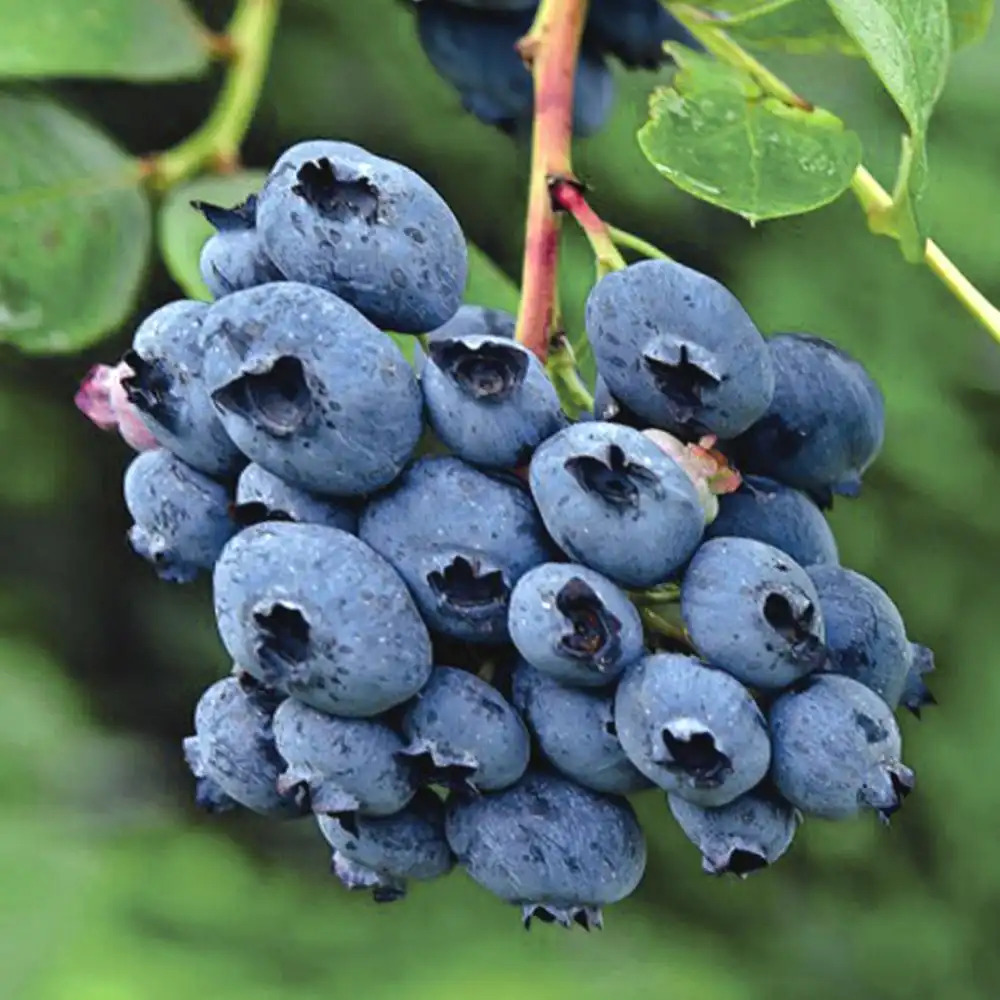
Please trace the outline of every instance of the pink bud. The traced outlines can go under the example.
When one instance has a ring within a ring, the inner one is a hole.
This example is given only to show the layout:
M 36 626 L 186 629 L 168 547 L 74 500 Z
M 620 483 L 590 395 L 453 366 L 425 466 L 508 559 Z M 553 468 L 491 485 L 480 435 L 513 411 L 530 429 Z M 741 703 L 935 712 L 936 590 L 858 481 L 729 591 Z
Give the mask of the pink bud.
M 139 414 L 129 400 L 122 384 L 123 379 L 133 374 L 132 369 L 123 362 L 116 366 L 98 365 L 93 366 L 83 380 L 74 398 L 77 408 L 97 426 L 103 430 L 118 430 L 124 441 L 137 452 L 157 448 L 158 442 L 143 422 Z

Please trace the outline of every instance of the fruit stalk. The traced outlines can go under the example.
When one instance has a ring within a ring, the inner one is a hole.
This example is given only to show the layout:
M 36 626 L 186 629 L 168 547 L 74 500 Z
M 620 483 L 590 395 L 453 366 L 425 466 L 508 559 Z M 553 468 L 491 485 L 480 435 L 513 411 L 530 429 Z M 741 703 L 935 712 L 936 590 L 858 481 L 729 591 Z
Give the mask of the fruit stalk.
M 581 187 L 578 183 L 559 178 L 551 182 L 550 193 L 553 204 L 572 215 L 586 237 L 596 258 L 598 279 L 611 271 L 620 270 L 626 266 L 625 260 L 617 248 L 610 228 L 600 217 L 588 203 Z
M 588 7 L 588 0 L 542 0 L 530 31 L 519 44 L 521 54 L 532 73 L 535 93 L 532 138 L 532 156 L 522 275 L 522 292 L 515 337 L 544 362 L 554 328 L 560 222 L 550 195 L 550 183 L 553 178 L 572 180 L 571 152 L 574 79 L 581 40 Z

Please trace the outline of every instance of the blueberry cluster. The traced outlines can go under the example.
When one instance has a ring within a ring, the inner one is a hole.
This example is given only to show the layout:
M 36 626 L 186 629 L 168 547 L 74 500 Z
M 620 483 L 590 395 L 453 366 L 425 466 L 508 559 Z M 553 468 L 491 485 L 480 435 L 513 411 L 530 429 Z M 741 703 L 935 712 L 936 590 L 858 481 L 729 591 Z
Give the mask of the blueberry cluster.
M 167 580 L 187 581 L 211 571 L 218 631 L 235 670 L 203 693 L 185 750 L 204 808 L 241 806 L 272 817 L 314 816 L 341 881 L 386 901 L 402 895 L 408 881 L 439 878 L 455 865 L 531 919 L 598 927 L 602 906 L 628 897 L 642 878 L 647 847 L 627 795 L 658 787 L 710 872 L 744 874 L 776 860 L 788 847 L 802 814 L 843 819 L 868 808 L 889 817 L 912 786 L 893 709 L 924 705 L 930 652 L 912 643 L 894 603 L 874 582 L 842 566 L 821 506 L 838 493 L 853 496 L 883 437 L 882 396 L 862 367 L 827 341 L 792 333 L 764 339 L 735 298 L 716 281 L 671 261 L 642 262 L 602 278 L 590 294 L 585 319 L 601 376 L 595 413 L 570 421 L 538 358 L 515 341 L 513 316 L 461 303 L 466 277 L 466 246 L 457 221 L 437 193 L 414 172 L 346 143 L 314 141 L 282 154 L 257 197 L 234 209 L 200 206 L 219 229 L 203 247 L 202 270 L 216 301 L 169 303 L 144 320 L 118 369 L 127 402 L 156 443 L 133 460 L 124 477 L 132 546 Z M 412 366 L 388 331 L 422 335 Z
M 517 44 L 529 32 L 539 0 L 416 0 L 416 19 L 419 42 L 435 71 L 459 92 L 463 108 L 483 122 L 515 135 L 529 128 L 533 105 L 532 79 Z M 667 59 L 663 46 L 666 41 L 680 41 L 692 47 L 700 47 L 694 37 L 656 0 L 591 0 L 574 83 L 574 133 L 582 137 L 598 132 L 609 116 L 614 102 L 614 82 L 608 60 L 611 56 L 629 68 L 656 69 Z

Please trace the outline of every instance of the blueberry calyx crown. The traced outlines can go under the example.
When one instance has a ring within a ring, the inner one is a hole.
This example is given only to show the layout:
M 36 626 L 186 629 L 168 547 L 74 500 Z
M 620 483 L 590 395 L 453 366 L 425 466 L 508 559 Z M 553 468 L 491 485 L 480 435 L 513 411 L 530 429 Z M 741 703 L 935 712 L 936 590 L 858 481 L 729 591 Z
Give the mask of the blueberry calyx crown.
M 622 508 L 637 508 L 642 490 L 658 489 L 658 480 L 655 474 L 639 463 L 628 460 L 623 449 L 618 444 L 610 444 L 604 459 L 588 454 L 574 456 L 566 460 L 564 467 L 585 491 L 595 494 L 611 506 Z
M 642 362 L 652 377 L 659 391 L 681 406 L 694 408 L 702 404 L 704 393 L 719 386 L 724 379 L 708 369 L 708 360 L 703 360 L 701 365 L 692 359 L 692 349 L 686 344 L 681 344 L 677 347 L 675 357 L 667 356 L 674 352 L 664 349 L 665 344 L 642 354 Z
M 257 200 L 256 195 L 250 194 L 245 201 L 230 208 L 225 207 L 202 201 L 192 201 L 191 206 L 202 213 L 208 222 L 219 232 L 240 231 L 254 230 L 256 224 L 256 210 Z
M 297 182 L 292 188 L 292 192 L 304 200 L 321 214 L 331 220 L 342 222 L 355 218 L 369 225 L 377 222 L 378 200 L 378 190 L 368 178 L 359 177 L 354 179 L 338 177 L 333 165 L 327 157 L 303 164 L 296 173 Z
M 435 570 L 427 575 L 427 583 L 439 600 L 457 610 L 468 612 L 491 611 L 506 604 L 510 592 L 501 570 L 483 568 L 477 561 L 471 561 L 462 556 L 457 556 L 442 570 Z
M 686 774 L 701 788 L 712 788 L 720 786 L 733 771 L 731 758 L 720 750 L 712 733 L 705 731 L 688 731 L 688 727 L 672 727 L 668 725 L 662 729 L 661 736 L 667 756 L 660 761 L 670 772 Z
M 172 392 L 172 380 L 164 366 L 156 361 L 148 361 L 132 349 L 124 354 L 122 360 L 131 370 L 132 374 L 126 375 L 120 381 L 129 403 L 168 430 L 174 430 L 176 426 L 175 404 Z
M 509 398 L 523 383 L 528 370 L 529 358 L 526 352 L 510 345 L 487 343 L 471 346 L 458 339 L 443 339 L 429 343 L 428 353 L 432 361 L 467 395 L 476 400 L 501 402 Z
M 258 639 L 255 652 L 267 676 L 279 680 L 291 670 L 305 662 L 309 654 L 310 628 L 308 621 L 301 610 L 288 604 L 277 602 L 266 609 L 256 610 L 253 614 L 253 621 L 258 631 Z
M 560 652 L 574 659 L 587 661 L 601 672 L 614 664 L 620 654 L 621 621 L 609 611 L 594 590 L 582 579 L 574 577 L 561 588 L 556 597 L 557 610 L 570 622 L 571 629 L 559 639 Z
M 312 397 L 305 378 L 305 372 L 302 362 L 293 356 L 280 356 L 265 371 L 244 374 L 212 393 L 213 402 L 222 410 L 240 416 L 276 437 L 289 437 L 299 429 L 308 417 L 312 402 Z
M 762 611 L 764 619 L 771 628 L 789 644 L 798 656 L 815 662 L 816 667 L 822 666 L 827 660 L 827 651 L 817 632 L 817 609 L 813 602 L 804 598 L 797 601 L 778 591 L 770 591 L 765 598 Z
M 603 919 L 600 907 L 580 906 L 576 905 L 562 906 L 546 903 L 527 903 L 522 906 L 522 921 L 525 929 L 529 930 L 533 918 L 548 924 L 554 923 L 568 929 L 575 924 L 588 932 L 593 929 L 603 929 Z

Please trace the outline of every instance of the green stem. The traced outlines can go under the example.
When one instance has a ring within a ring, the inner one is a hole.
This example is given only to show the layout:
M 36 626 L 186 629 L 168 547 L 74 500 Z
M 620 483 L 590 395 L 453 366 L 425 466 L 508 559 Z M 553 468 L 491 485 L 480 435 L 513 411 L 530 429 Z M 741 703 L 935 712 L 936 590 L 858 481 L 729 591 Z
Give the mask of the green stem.
M 647 258 L 671 261 L 672 257 L 651 243 L 629 232 L 608 224 L 607 228 L 613 242 L 617 245 L 634 251 Z
M 610 228 L 588 203 L 579 184 L 560 177 L 550 179 L 549 191 L 552 204 L 562 210 L 572 215 L 587 239 L 594 254 L 597 267 L 598 279 L 609 273 L 626 267 L 626 263 L 616 246 L 611 234 Z
M 720 29 L 726 24 L 684 3 L 667 3 L 669 10 L 682 21 L 709 52 L 722 61 L 750 74 L 766 92 L 791 106 L 811 111 L 812 105 Z M 1000 342 L 1000 310 L 985 297 L 932 239 L 925 242 L 923 261 L 952 294 L 995 340 Z M 867 217 L 883 212 L 893 205 L 892 197 L 862 164 L 852 177 L 851 188 Z
M 593 413 L 594 398 L 580 376 L 571 344 L 565 334 L 561 334 L 551 340 L 546 364 L 546 370 L 562 404 L 563 408 L 571 419 L 576 420 L 584 413 Z
M 210 115 L 199 128 L 175 147 L 150 158 L 147 164 L 147 172 L 152 184 L 160 190 L 169 188 L 209 167 L 222 172 L 234 170 L 239 163 L 239 151 L 256 109 L 266 75 L 280 10 L 280 0 L 239 0 L 224 36 L 230 61 L 220 93 Z

